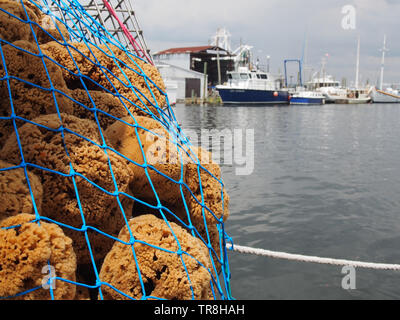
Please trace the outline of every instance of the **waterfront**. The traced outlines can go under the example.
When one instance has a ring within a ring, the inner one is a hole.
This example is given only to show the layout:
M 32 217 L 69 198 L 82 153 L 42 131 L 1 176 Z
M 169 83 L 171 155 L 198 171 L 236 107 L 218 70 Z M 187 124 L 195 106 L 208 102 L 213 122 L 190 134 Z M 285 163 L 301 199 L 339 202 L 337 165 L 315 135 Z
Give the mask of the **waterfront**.
M 184 130 L 219 129 L 255 129 L 255 162 L 253 174 L 246 176 L 235 176 L 235 166 L 222 165 L 224 181 L 231 199 L 230 206 L 231 215 L 226 224 L 226 230 L 236 244 L 292 253 L 384 263 L 398 263 L 400 259 L 399 239 L 400 223 L 400 168 L 399 164 L 400 148 L 400 104 L 334 105 L 299 107 L 288 106 L 278 107 L 252 107 L 242 106 L 206 107 L 177 105 L 173 109 Z M 357 290 L 344 290 L 341 286 L 343 275 L 340 267 L 309 264 L 229 253 L 232 276 L 232 294 L 237 299 L 400 299 L 400 280 L 396 272 L 357 269 Z

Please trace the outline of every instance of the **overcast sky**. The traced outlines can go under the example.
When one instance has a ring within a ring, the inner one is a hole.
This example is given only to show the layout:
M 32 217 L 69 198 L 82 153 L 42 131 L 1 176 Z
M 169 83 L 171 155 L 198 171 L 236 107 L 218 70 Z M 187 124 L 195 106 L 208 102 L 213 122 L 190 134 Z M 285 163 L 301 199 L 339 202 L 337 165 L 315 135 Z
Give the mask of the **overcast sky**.
M 261 59 L 262 63 L 266 65 L 266 56 L 271 55 L 271 71 L 283 70 L 283 59 L 300 59 L 303 53 L 304 41 L 306 34 L 308 39 L 307 61 L 315 71 L 320 68 L 323 56 L 328 52 L 327 71 L 338 80 L 346 77 L 349 82 L 355 79 L 357 38 L 359 34 L 361 41 L 360 74 L 361 81 L 375 82 L 379 76 L 381 54 L 379 50 L 383 45 L 383 36 L 387 34 L 387 46 L 390 50 L 387 54 L 385 69 L 385 82 L 400 82 L 400 0 L 248 0 L 244 1 L 230 0 L 137 0 L 133 3 L 149 47 L 153 53 L 160 50 L 176 47 L 208 44 L 218 27 L 225 27 L 231 34 L 232 49 L 236 48 L 241 41 L 254 47 L 253 54 Z M 342 13 L 342 7 L 350 5 L 356 9 L 355 29 L 344 30 L 342 22 L 346 15 Z

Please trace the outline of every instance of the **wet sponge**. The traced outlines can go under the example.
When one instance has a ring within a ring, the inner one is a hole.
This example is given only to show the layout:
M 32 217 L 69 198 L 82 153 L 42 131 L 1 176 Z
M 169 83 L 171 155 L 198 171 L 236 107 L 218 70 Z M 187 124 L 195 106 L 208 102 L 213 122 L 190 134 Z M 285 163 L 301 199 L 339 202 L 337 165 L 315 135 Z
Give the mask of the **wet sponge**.
M 130 187 L 132 194 L 136 197 L 153 205 L 157 205 L 155 193 L 163 204 L 174 204 L 181 196 L 180 186 L 179 182 L 183 174 L 181 162 L 177 148 L 171 141 L 171 137 L 168 131 L 163 127 L 161 123 L 151 118 L 136 115 L 135 119 L 128 117 L 121 119 L 123 121 L 117 121 L 106 130 L 106 134 L 118 152 L 133 161 L 130 166 L 134 174 Z M 146 158 L 148 177 L 145 168 L 145 160 Z M 152 184 L 155 190 L 153 191 Z M 149 179 L 151 179 L 151 185 Z
M 42 215 L 76 228 L 82 228 L 84 216 L 86 225 L 91 226 L 111 235 L 117 234 L 124 223 L 124 219 L 116 196 L 108 194 L 102 190 L 111 193 L 115 192 L 114 177 L 119 192 L 127 192 L 132 174 L 125 160 L 112 152 L 108 151 L 108 156 L 101 147 L 103 143 L 97 125 L 92 121 L 61 113 L 62 123 L 57 114 L 37 117 L 33 121 L 39 125 L 27 123 L 18 130 L 25 161 L 44 168 L 43 170 L 34 168 L 32 171 L 40 177 L 43 187 Z M 90 262 L 90 258 L 84 232 L 67 229 L 65 231 L 74 241 L 74 246 L 80 263 Z M 14 164 L 19 164 L 21 160 L 15 133 L 10 136 L 0 154 L 4 160 Z M 95 259 L 104 258 L 107 240 L 112 245 L 111 239 L 96 232 L 91 232 L 91 245 L 101 248 L 101 252 L 95 252 Z M 128 207 L 133 201 L 120 195 L 120 200 L 126 200 Z M 124 213 L 129 218 L 132 211 L 128 210 Z M 79 192 L 79 203 L 77 198 Z
M 143 115 L 147 115 L 151 113 L 158 115 L 158 111 L 154 106 L 164 107 L 166 102 L 165 97 L 159 89 L 165 92 L 165 88 L 164 83 L 156 67 L 145 62 L 133 56 L 129 56 L 122 50 L 114 46 L 101 45 L 98 47 L 83 43 L 68 43 L 68 49 L 62 44 L 53 41 L 41 46 L 43 53 L 53 59 L 61 65 L 65 67 L 63 70 L 64 78 L 69 89 L 84 89 L 107 92 L 120 96 L 131 112 Z
M 44 284 L 48 284 L 49 276 L 50 272 L 45 268 L 49 265 L 54 268 L 55 276 L 66 280 L 75 281 L 76 261 L 76 257 L 72 245 L 72 240 L 64 235 L 63 231 L 57 225 L 44 222 L 31 222 L 35 220 L 35 215 L 22 214 L 8 218 L 0 222 L 0 297 L 11 297 L 29 290 L 39 287 L 38 289 L 30 292 L 26 294 L 15 297 L 16 299 L 33 300 L 40 300 L 51 299 L 50 289 L 40 288 Z M 55 280 L 55 287 L 53 290 L 54 299 L 72 299 L 75 297 L 76 285 L 60 280 Z
M 7 117 L 11 117 L 13 109 L 16 116 L 31 120 L 40 115 L 57 113 L 56 103 L 59 111 L 71 114 L 73 113 L 73 102 L 62 94 L 69 92 L 64 81 L 60 67 L 47 59 L 44 59 L 44 64 L 41 58 L 36 55 L 39 53 L 37 46 L 27 41 L 16 41 L 11 45 L 7 45 L 2 48 L 5 64 L 0 58 L 0 77 L 4 77 L 7 73 L 11 77 L 9 81 L 3 80 L 0 81 L 0 116 Z M 0 148 L 3 144 L 10 133 L 14 132 L 14 128 L 12 120 L 2 120 L 0 124 Z M 18 120 L 16 125 L 20 126 L 23 122 Z M 12 99 L 12 105 L 10 101 L 10 94 Z
M 34 41 L 33 33 L 32 33 L 30 24 L 27 22 L 29 16 L 29 20 L 38 23 L 39 19 L 36 12 L 32 10 L 27 5 L 23 6 L 19 1 L 5 0 L 0 0 L 0 8 L 5 11 L 0 11 L 0 38 L 9 42 L 13 42 L 17 40 L 21 40 Z
M 100 271 L 100 280 L 108 283 L 131 298 L 140 299 L 143 294 L 138 273 L 138 265 L 143 283 L 146 296 L 153 296 L 158 298 L 184 300 L 193 298 L 203 300 L 212 298 L 211 283 L 211 276 L 209 270 L 210 266 L 207 249 L 199 239 L 193 237 L 185 230 L 174 223 L 169 223 L 170 227 L 164 221 L 152 215 L 143 215 L 130 220 L 129 226 L 133 236 L 136 241 L 134 245 L 135 255 L 137 261 L 136 265 L 131 246 L 117 241 L 107 255 Z M 102 291 L 105 299 L 128 299 L 108 286 L 103 286 Z M 119 234 L 119 240 L 129 243 L 131 239 L 129 229 L 125 226 Z M 184 252 L 181 256 L 175 253 L 180 249 Z M 170 252 L 154 248 L 153 246 L 161 248 Z M 142 241 L 148 243 L 143 245 Z
M 14 216 L 21 213 L 34 214 L 34 209 L 32 199 L 25 173 L 23 168 L 17 168 L 3 171 L 0 171 L 0 221 L 11 216 Z M 43 193 L 42 185 L 38 177 L 31 172 L 28 172 L 29 183 L 30 185 L 37 209 L 40 213 Z M 13 165 L 0 160 L 0 169 L 4 169 L 13 167 Z
M 82 89 L 76 89 L 71 91 L 71 96 L 74 101 L 74 115 L 80 118 L 96 121 L 95 112 L 96 111 L 98 121 L 102 129 L 105 130 L 119 119 L 129 116 L 129 112 L 126 106 L 125 107 L 119 99 L 111 94 L 99 91 L 95 91 L 91 90 L 87 91 Z
M 185 198 L 192 218 L 202 222 L 204 218 L 209 223 L 215 224 L 220 220 L 223 222 L 227 220 L 229 216 L 229 196 L 223 186 L 223 182 L 221 178 L 221 169 L 219 165 L 212 161 L 211 153 L 201 148 L 192 147 L 185 161 L 185 176 L 184 180 L 188 188 L 185 188 Z M 203 207 L 204 209 L 204 217 L 203 216 Z

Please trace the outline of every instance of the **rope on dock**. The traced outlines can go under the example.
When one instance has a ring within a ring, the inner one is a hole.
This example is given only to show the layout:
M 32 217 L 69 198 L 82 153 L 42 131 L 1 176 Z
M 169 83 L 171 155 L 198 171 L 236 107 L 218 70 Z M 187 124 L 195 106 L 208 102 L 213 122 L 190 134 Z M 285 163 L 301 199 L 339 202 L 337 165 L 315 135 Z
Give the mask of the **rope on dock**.
M 363 268 L 379 270 L 400 270 L 400 264 L 390 264 L 378 263 L 355 261 L 341 259 L 325 258 L 313 256 L 309 256 L 297 254 L 292 254 L 283 252 L 279 252 L 249 247 L 237 245 L 227 244 L 227 249 L 236 252 L 245 254 L 249 254 L 273 258 L 278 259 L 282 259 L 298 261 L 303 262 L 325 264 L 344 266 L 351 266 L 359 268 Z

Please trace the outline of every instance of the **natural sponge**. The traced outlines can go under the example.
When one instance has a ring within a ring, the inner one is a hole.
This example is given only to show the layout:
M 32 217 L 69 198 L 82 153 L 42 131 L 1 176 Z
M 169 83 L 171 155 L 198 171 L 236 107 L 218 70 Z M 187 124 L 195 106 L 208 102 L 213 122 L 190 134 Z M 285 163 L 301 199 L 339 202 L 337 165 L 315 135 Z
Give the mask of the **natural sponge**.
M 71 89 L 84 89 L 85 87 L 89 90 L 107 91 L 115 95 L 121 95 L 128 107 L 131 112 L 147 116 L 150 112 L 156 115 L 160 114 L 154 106 L 165 107 L 165 86 L 160 74 L 155 66 L 149 64 L 140 59 L 133 56 L 129 56 L 122 50 L 114 46 L 101 45 L 97 47 L 89 44 L 79 43 L 68 43 L 69 50 L 66 50 L 65 46 L 56 42 L 50 42 L 40 47 L 44 53 L 66 68 L 63 72 L 67 85 Z
M 0 116 L 6 117 L 10 117 L 13 109 L 16 116 L 31 120 L 39 115 L 57 113 L 56 104 L 60 112 L 73 113 L 73 102 L 67 98 L 63 94 L 50 90 L 53 88 L 63 93 L 68 92 L 60 67 L 47 59 L 42 60 L 38 55 L 38 50 L 37 46 L 27 41 L 17 41 L 12 44 L 2 47 L 5 63 L 0 58 L 0 77 L 4 77 L 6 73 L 12 77 L 9 81 L 3 80 L 0 81 Z M 1 120 L 0 125 L 0 146 L 2 146 L 5 140 L 10 133 L 14 131 L 14 127 L 11 120 Z M 22 121 L 17 123 L 20 125 Z
M 185 162 L 185 182 L 188 188 L 185 188 L 185 198 L 192 216 L 194 218 L 203 222 L 203 215 L 207 222 L 215 224 L 219 220 L 226 221 L 229 216 L 229 196 L 224 188 L 221 176 L 221 169 L 219 165 L 213 161 L 210 153 L 201 148 L 192 147 L 187 154 L 187 158 Z
M 42 215 L 76 228 L 80 228 L 84 225 L 83 217 L 86 225 L 96 228 L 108 234 L 117 234 L 124 223 L 124 218 L 121 212 L 116 196 L 107 193 L 115 193 L 114 179 L 119 192 L 127 192 L 132 175 L 126 160 L 109 151 L 107 155 L 102 147 L 103 143 L 97 125 L 92 121 L 61 113 L 62 122 L 56 113 L 39 117 L 32 120 L 39 125 L 28 123 L 20 128 L 19 135 L 25 161 L 44 168 L 43 170 L 37 169 L 32 170 L 41 178 L 44 194 L 42 206 Z M 74 240 L 74 246 L 80 263 L 87 263 L 90 259 L 84 232 L 65 229 L 66 233 Z M 14 133 L 7 141 L 0 155 L 7 161 L 18 165 L 21 161 L 16 136 Z M 91 246 L 103 247 L 111 239 L 91 230 Z M 95 260 L 104 257 L 105 252 L 94 252 Z M 129 199 L 119 195 L 121 201 L 133 202 Z M 131 211 L 126 209 L 125 214 L 129 219 Z M 76 195 L 79 194 L 79 203 Z
M 23 6 L 19 1 L 11 0 L 0 0 L 0 8 L 4 10 L 0 10 L 0 38 L 4 40 L 9 42 L 13 42 L 19 40 L 34 41 L 34 37 L 31 28 L 30 24 L 28 22 L 28 16 L 30 21 L 38 23 L 39 21 L 37 14 L 29 7 L 25 5 Z
M 117 241 L 107 255 L 100 271 L 100 280 L 106 282 L 130 297 L 140 299 L 143 295 L 138 273 L 138 265 L 143 282 L 146 296 L 178 300 L 193 299 L 212 299 L 211 283 L 211 276 L 209 271 L 210 265 L 207 249 L 199 240 L 193 237 L 185 230 L 174 223 L 169 223 L 170 227 L 164 221 L 152 215 L 145 215 L 129 220 L 129 227 L 135 240 L 140 241 L 133 244 L 137 265 L 134 258 L 131 246 Z M 127 298 L 106 285 L 101 289 L 105 299 L 125 299 Z M 119 240 L 130 243 L 130 234 L 127 227 L 123 227 L 119 235 Z M 180 248 L 184 252 L 181 256 L 176 253 Z M 163 248 L 157 249 L 152 246 Z
M 39 16 L 39 22 L 40 28 L 38 27 L 36 28 L 37 32 L 36 31 L 37 40 L 39 44 L 44 44 L 56 40 L 62 42 L 69 40 L 69 34 L 65 26 L 54 18 L 53 19 L 47 15 L 43 14 Z
M 179 181 L 184 174 L 182 163 L 176 144 L 173 143 L 172 137 L 162 124 L 154 119 L 141 116 L 136 116 L 135 118 L 129 117 L 123 118 L 122 121 L 117 121 L 106 130 L 106 134 L 119 153 L 134 161 L 130 166 L 134 174 L 130 187 L 133 196 L 157 206 L 156 197 L 152 187 L 152 184 L 158 197 L 165 204 L 173 204 L 177 202 L 177 199 L 182 198 Z M 145 164 L 148 165 L 146 175 Z M 148 175 L 152 183 L 151 186 Z
M 23 168 L 17 168 L 1 171 L 0 172 L 0 221 L 10 216 L 14 216 L 21 213 L 26 213 L 30 214 L 34 213 L 34 208 L 33 203 L 25 173 Z M 38 177 L 31 172 L 28 172 L 29 183 L 31 188 L 35 204 L 39 212 L 41 211 L 41 207 L 43 192 L 42 185 Z M 13 167 L 13 165 L 0 160 L 0 169 L 5 169 Z
M 191 147 L 186 154 L 184 183 L 185 181 L 184 195 L 186 206 L 181 203 L 176 206 L 175 214 L 188 224 L 188 215 L 196 231 L 196 236 L 200 236 L 205 243 L 210 245 L 213 250 L 209 252 L 213 257 L 216 266 L 219 271 L 220 264 L 217 260 L 221 260 L 221 247 L 224 243 L 221 243 L 219 226 L 229 218 L 229 196 L 223 184 L 220 166 L 212 160 L 211 153 L 200 147 Z
M 76 101 L 74 105 L 74 115 L 80 118 L 96 121 L 95 114 L 95 108 L 96 110 L 97 118 L 102 129 L 105 130 L 112 124 L 116 122 L 116 118 L 119 119 L 129 116 L 129 112 L 126 106 L 125 107 L 119 99 L 111 94 L 104 92 L 91 90 L 87 91 L 82 89 L 76 89 L 71 91 L 71 97 Z
M 40 4 L 36 5 L 28 0 L 21 3 L 20 0 L 0 0 L 0 8 L 5 11 L 0 11 L 0 38 L 9 42 L 13 42 L 19 40 L 25 40 L 34 43 L 37 41 L 40 45 L 55 40 L 61 41 L 69 39 L 69 35 L 65 26 L 54 18 L 54 22 L 49 15 L 44 14 L 40 8 Z M 36 34 L 34 38 L 33 32 Z
M 21 214 L 16 216 L 8 218 L 0 222 L 0 297 L 13 297 L 26 291 L 45 285 L 45 287 L 39 288 L 26 294 L 15 297 L 17 299 L 31 300 L 36 299 L 40 300 L 51 299 L 50 290 L 45 288 L 51 276 L 60 278 L 71 281 L 75 281 L 76 261 L 76 257 L 72 245 L 72 240 L 64 235 L 63 231 L 57 225 L 44 222 L 31 222 L 35 220 L 35 215 Z M 76 291 L 76 285 L 57 279 L 53 288 L 54 299 L 73 299 Z M 53 269 L 54 273 L 49 271 L 48 266 Z

